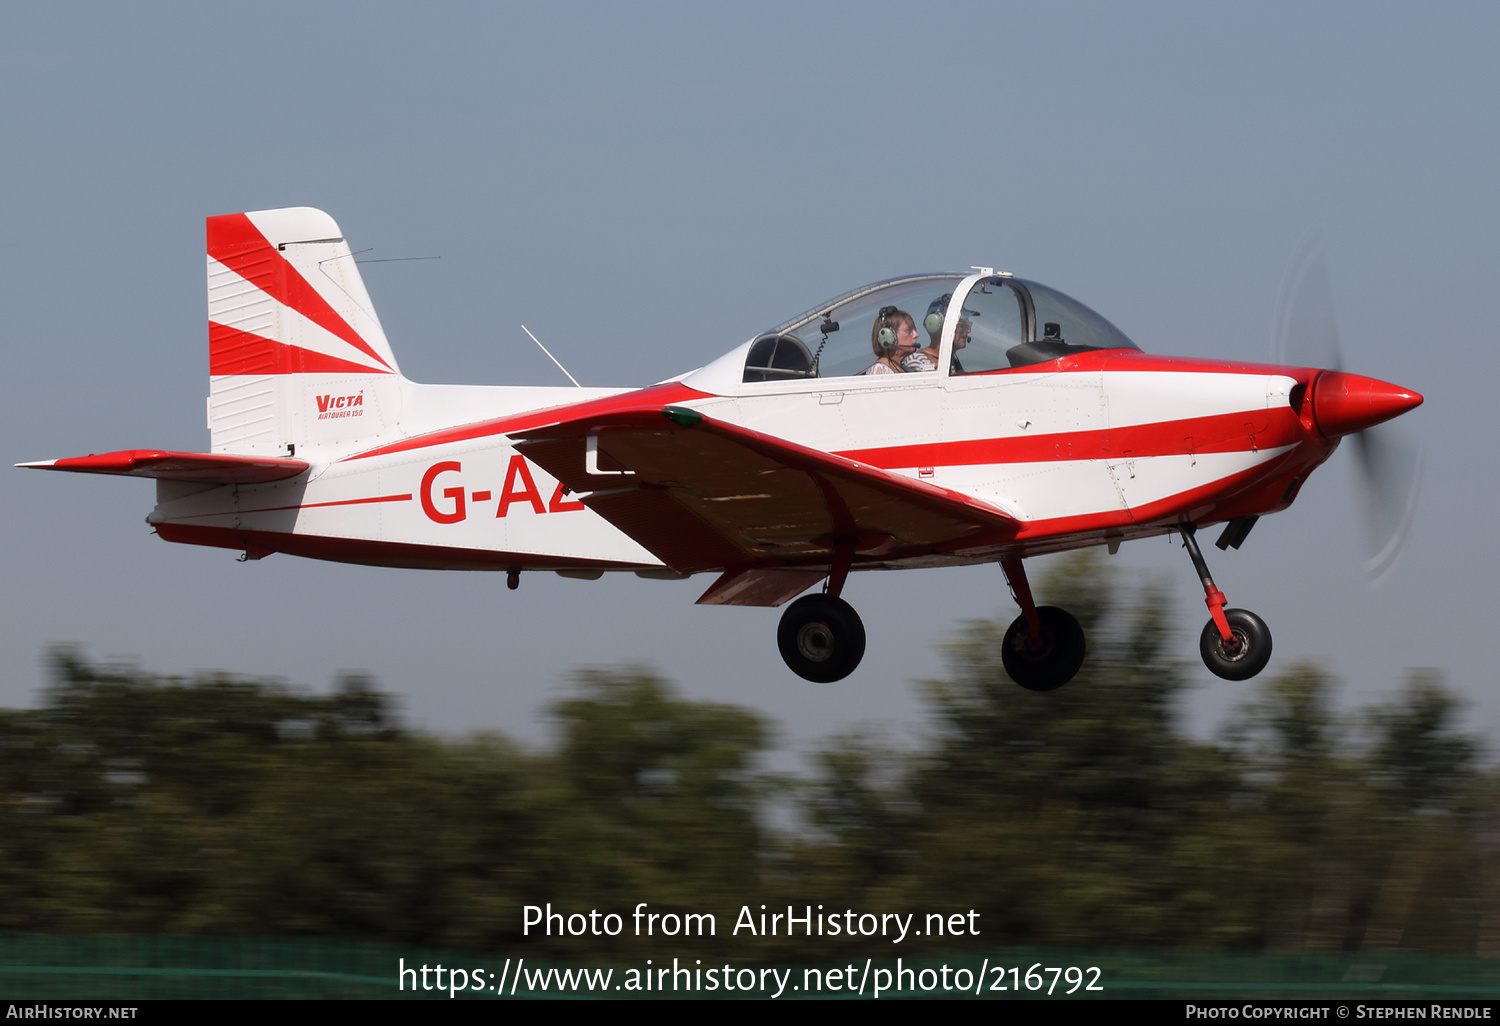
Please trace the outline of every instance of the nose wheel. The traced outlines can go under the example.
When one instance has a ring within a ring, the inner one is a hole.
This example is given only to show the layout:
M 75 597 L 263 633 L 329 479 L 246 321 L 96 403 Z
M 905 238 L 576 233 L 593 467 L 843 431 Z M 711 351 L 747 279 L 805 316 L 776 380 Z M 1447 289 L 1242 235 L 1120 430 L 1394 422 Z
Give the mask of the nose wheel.
M 791 604 L 781 618 L 777 633 L 778 647 L 787 666 L 801 678 L 818 683 L 829 683 L 843 679 L 855 670 L 862 659 L 866 645 L 866 636 L 862 621 L 853 607 L 840 598 L 822 594 L 811 594 L 803 597 Z
M 1178 528 L 1205 590 L 1205 601 L 1212 616 L 1200 635 L 1200 654 L 1207 668 L 1219 678 L 1237 681 L 1253 678 L 1265 668 L 1273 651 L 1271 634 L 1265 622 L 1255 613 L 1242 609 L 1223 609 L 1227 599 L 1214 583 L 1194 536 L 1197 526 L 1183 522 Z
M 1272 649 L 1271 635 L 1265 622 L 1253 612 L 1242 609 L 1227 609 L 1223 613 L 1233 639 L 1232 643 L 1226 642 L 1221 635 L 1218 624 L 1212 619 L 1206 624 L 1200 638 L 1200 653 L 1207 668 L 1220 678 L 1237 681 L 1250 679 L 1262 671 L 1268 663 Z

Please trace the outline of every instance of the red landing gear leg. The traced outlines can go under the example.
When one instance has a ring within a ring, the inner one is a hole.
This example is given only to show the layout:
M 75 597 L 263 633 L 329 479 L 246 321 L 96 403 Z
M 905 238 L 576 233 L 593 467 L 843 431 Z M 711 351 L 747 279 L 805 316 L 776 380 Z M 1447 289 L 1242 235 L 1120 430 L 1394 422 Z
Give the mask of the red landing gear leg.
M 1200 635 L 1200 653 L 1207 668 L 1222 679 L 1244 680 L 1255 676 L 1265 667 L 1270 657 L 1272 646 L 1271 634 L 1263 620 L 1251 611 L 1240 609 L 1224 609 L 1227 599 L 1215 585 L 1195 538 L 1196 524 L 1180 523 L 1178 529 L 1205 591 L 1205 601 L 1212 617 Z
M 1048 606 L 1036 607 L 1021 559 L 1001 560 L 1001 566 L 1022 613 L 1010 626 L 1002 642 L 1002 662 L 1007 672 L 1017 684 L 1031 691 L 1050 691 L 1061 687 L 1074 677 L 1081 666 L 1086 650 L 1084 632 L 1075 617 L 1060 608 Z
M 1189 523 L 1180 523 L 1178 529 L 1205 591 L 1205 601 L 1209 609 L 1212 621 L 1226 650 L 1232 653 L 1240 644 L 1233 634 L 1223 609 L 1227 601 L 1224 595 L 1215 585 L 1200 549 L 1195 540 L 1196 525 Z

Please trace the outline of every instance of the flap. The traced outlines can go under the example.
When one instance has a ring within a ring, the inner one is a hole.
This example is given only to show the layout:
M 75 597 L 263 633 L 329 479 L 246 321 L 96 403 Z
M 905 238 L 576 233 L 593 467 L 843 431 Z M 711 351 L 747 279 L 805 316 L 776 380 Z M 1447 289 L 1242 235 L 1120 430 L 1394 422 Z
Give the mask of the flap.
M 666 406 L 607 412 L 519 434 L 517 449 L 582 497 L 586 504 L 678 572 L 769 567 L 828 566 L 836 543 L 855 546 L 854 564 L 879 563 L 990 544 L 1013 537 L 1019 524 L 1002 510 L 953 491 L 708 417 L 686 407 Z
M 211 484 L 246 484 L 270 482 L 294 477 L 308 469 L 309 463 L 305 460 L 224 454 L 189 453 L 154 450 L 129 450 L 87 456 L 17 464 L 18 467 L 160 479 Z
M 824 579 L 827 575 L 823 569 L 806 570 L 796 569 L 745 569 L 725 571 L 697 600 L 697 604 L 778 607 Z

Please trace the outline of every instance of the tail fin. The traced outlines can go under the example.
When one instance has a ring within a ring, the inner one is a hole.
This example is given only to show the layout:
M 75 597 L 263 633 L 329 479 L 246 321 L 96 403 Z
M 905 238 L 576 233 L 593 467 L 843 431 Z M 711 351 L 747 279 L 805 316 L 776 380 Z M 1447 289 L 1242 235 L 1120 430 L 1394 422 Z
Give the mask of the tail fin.
M 345 448 L 358 441 L 375 439 L 399 420 L 403 380 L 348 247 L 333 219 L 319 210 L 302 207 L 217 216 L 206 219 L 210 370 L 208 417 L 213 452 L 282 456 L 324 447 Z

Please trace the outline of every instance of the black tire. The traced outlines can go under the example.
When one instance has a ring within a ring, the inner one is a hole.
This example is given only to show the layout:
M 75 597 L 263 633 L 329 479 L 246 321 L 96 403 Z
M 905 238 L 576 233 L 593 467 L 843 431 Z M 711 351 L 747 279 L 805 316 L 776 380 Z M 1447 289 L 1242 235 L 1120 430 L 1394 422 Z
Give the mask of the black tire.
M 801 678 L 818 683 L 829 683 L 843 679 L 855 670 L 861 661 L 866 647 L 866 636 L 862 621 L 852 606 L 840 599 L 821 594 L 813 594 L 798 599 L 783 614 L 777 632 L 778 647 L 787 666 Z
M 1229 680 L 1240 681 L 1252 678 L 1265 669 L 1272 652 L 1272 636 L 1265 622 L 1254 613 L 1243 609 L 1226 609 L 1225 615 L 1232 633 L 1240 642 L 1239 651 L 1232 653 L 1227 651 L 1217 626 L 1211 618 L 1200 636 L 1200 653 L 1207 668 L 1218 677 Z
M 1086 653 L 1085 633 L 1076 618 L 1062 608 L 1043 606 L 1036 609 L 1041 628 L 1040 642 L 1033 645 L 1025 615 L 1016 618 L 1007 631 L 1002 646 L 1002 661 L 1007 672 L 1016 683 L 1027 690 L 1042 692 L 1056 690 L 1070 681 L 1078 673 Z

